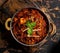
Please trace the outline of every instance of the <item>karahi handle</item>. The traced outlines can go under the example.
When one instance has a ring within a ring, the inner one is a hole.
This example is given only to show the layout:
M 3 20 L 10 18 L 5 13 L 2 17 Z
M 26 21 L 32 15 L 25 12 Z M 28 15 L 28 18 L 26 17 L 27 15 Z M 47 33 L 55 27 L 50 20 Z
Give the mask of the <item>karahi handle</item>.
M 49 31 L 51 36 L 55 34 L 56 32 L 56 27 L 54 23 L 50 23 L 50 31 Z
M 10 30 L 10 26 L 8 26 L 8 24 L 11 20 L 11 18 L 8 18 L 5 23 L 5 28 L 8 30 Z

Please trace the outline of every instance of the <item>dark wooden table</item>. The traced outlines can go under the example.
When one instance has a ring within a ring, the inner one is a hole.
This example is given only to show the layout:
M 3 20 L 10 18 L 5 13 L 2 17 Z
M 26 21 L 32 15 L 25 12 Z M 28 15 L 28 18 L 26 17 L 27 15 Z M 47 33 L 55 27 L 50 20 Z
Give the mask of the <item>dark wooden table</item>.
M 55 44 L 59 42 L 60 38 L 60 0 L 4 0 L 0 0 L 0 53 L 26 53 L 24 52 L 29 53 L 49 53 L 51 49 Z M 32 47 L 23 46 L 16 42 L 13 38 L 10 31 L 8 31 L 5 27 L 6 18 L 7 20 L 10 16 L 11 19 L 12 17 L 16 11 L 17 11 L 22 8 L 29 6 L 32 7 L 37 7 L 35 6 L 37 5 L 38 6 L 41 10 L 49 14 L 51 18 L 54 22 L 56 26 L 56 33 L 53 35 L 55 36 L 53 36 L 45 43 L 41 46 L 40 45 Z M 35 4 L 37 4 L 35 5 L 32 3 L 32 1 L 33 1 Z

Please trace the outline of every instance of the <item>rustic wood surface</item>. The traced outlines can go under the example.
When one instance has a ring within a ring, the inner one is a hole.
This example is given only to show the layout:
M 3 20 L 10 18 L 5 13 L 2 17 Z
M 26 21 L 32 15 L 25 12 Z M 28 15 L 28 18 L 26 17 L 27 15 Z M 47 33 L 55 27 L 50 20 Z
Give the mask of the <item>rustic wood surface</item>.
M 56 44 L 56 42 L 57 44 L 60 38 L 60 0 L 0 0 L 0 53 L 26 53 L 24 52 L 29 53 L 41 53 L 39 52 L 43 53 L 47 53 L 51 49 L 52 45 Z M 6 19 L 10 18 L 8 17 L 12 18 L 12 17 L 15 13 L 17 11 L 21 9 L 22 8 L 31 6 L 29 7 L 34 7 L 36 6 L 32 4 L 32 1 L 43 11 L 49 14 L 54 22 L 56 26 L 57 30 L 55 35 L 49 39 L 46 43 L 41 46 L 40 45 L 33 47 L 29 47 L 23 46 L 16 42 L 13 38 L 10 31 L 8 31 L 5 27 L 5 23 Z M 47 52 L 47 48 L 48 50 Z

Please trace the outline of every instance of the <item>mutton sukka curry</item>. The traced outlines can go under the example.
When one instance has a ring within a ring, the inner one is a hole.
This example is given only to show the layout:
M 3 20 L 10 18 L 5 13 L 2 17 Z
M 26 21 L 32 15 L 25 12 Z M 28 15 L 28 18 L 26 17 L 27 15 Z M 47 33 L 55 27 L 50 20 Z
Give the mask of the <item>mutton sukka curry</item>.
M 43 16 L 42 11 L 41 13 L 38 9 L 32 8 L 25 8 L 21 10 L 15 14 L 13 18 L 11 23 L 12 31 L 13 34 L 16 39 L 20 42 L 24 44 L 31 45 L 37 44 L 38 43 L 44 39 L 47 35 L 49 29 L 48 28 L 48 24 L 49 26 L 47 19 Z

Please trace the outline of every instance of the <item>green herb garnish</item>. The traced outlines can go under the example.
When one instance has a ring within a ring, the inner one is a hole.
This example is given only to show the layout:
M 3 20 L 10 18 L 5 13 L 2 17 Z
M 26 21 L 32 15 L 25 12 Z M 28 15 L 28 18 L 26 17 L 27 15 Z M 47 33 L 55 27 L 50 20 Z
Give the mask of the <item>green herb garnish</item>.
M 31 35 L 33 31 L 30 27 L 27 31 L 28 35 Z
M 33 31 L 33 29 L 36 24 L 36 22 L 27 21 L 26 24 L 26 25 L 29 29 L 27 31 L 28 35 L 31 35 Z

